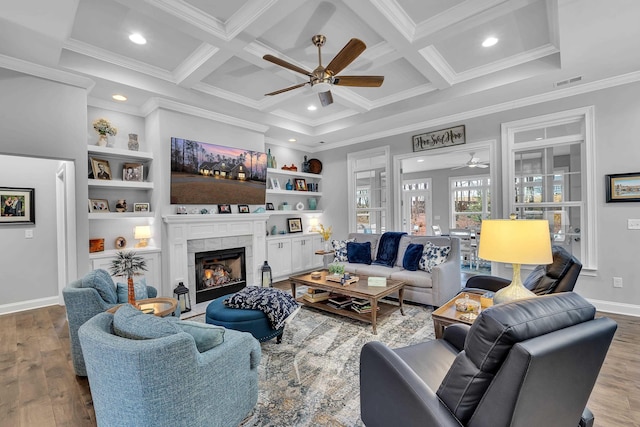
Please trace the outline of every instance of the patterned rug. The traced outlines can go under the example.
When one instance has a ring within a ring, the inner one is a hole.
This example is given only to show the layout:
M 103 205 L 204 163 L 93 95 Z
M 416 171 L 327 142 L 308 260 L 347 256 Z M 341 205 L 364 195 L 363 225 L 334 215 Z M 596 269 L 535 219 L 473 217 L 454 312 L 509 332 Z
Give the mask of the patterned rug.
M 405 316 L 400 315 L 399 310 L 378 322 L 378 334 L 373 336 L 370 324 L 323 312 L 303 306 L 297 315 L 285 328 L 282 343 L 277 345 L 274 339 L 261 345 L 262 357 L 259 369 L 259 396 L 257 406 L 242 426 L 364 426 L 360 420 L 359 385 L 359 357 L 362 346 L 367 342 L 377 340 L 385 343 L 393 348 L 426 341 L 434 338 L 430 307 L 405 304 Z M 204 322 L 204 314 L 188 319 Z

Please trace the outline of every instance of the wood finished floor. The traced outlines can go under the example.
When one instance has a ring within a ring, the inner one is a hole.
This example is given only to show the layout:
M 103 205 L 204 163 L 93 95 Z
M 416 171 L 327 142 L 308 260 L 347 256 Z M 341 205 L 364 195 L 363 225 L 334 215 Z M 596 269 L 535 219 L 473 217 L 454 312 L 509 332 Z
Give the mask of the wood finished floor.
M 44 308 L 0 316 L 0 427 L 43 427 L 52 426 L 79 427 L 96 425 L 87 378 L 75 377 L 70 359 L 69 340 L 65 309 L 59 305 Z M 617 322 L 619 326 L 588 405 L 595 415 L 597 427 L 640 426 L 640 318 L 606 314 Z

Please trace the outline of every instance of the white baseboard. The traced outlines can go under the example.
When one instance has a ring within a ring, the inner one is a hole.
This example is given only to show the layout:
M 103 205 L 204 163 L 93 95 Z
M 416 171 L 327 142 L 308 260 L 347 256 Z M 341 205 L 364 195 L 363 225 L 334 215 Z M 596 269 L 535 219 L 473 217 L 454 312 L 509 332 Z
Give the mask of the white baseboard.
M 59 300 L 57 296 L 50 297 L 37 299 L 12 303 L 8 304 L 0 305 L 0 315 L 23 311 L 28 310 L 59 304 Z
M 587 298 L 588 301 L 596 307 L 597 311 L 601 312 L 624 315 L 631 316 L 640 317 L 640 306 L 631 304 L 599 300 L 589 299 Z

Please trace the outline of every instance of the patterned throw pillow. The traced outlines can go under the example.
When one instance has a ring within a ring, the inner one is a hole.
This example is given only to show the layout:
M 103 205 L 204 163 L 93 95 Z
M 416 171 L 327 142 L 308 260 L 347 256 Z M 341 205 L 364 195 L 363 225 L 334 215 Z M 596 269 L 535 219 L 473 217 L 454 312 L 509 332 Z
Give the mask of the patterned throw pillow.
M 427 242 L 425 245 L 423 254 L 420 260 L 418 265 L 419 269 L 431 273 L 432 269 L 436 266 L 446 261 L 451 248 L 450 246 L 437 246 L 430 242 Z
M 335 255 L 334 262 L 348 262 L 347 249 L 347 243 L 351 242 L 355 242 L 354 238 L 350 239 L 342 240 L 333 240 L 331 241 L 333 248 L 335 252 L 334 257 Z

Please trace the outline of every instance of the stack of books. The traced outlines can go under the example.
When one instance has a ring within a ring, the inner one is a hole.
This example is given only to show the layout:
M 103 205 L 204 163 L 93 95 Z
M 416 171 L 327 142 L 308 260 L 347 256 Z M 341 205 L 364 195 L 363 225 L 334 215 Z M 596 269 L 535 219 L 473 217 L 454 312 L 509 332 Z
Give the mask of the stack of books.
M 348 296 L 334 294 L 329 297 L 327 304 L 329 306 L 340 309 L 347 308 L 352 304 L 353 298 Z
M 372 310 L 372 308 L 369 300 L 359 299 L 354 299 L 351 305 L 351 309 L 359 313 L 370 313 Z M 378 305 L 377 310 L 377 312 L 380 308 Z
M 328 300 L 331 294 L 330 292 L 325 290 L 312 288 L 308 288 L 307 293 L 303 294 L 303 299 L 310 302 L 314 303 L 323 301 Z

